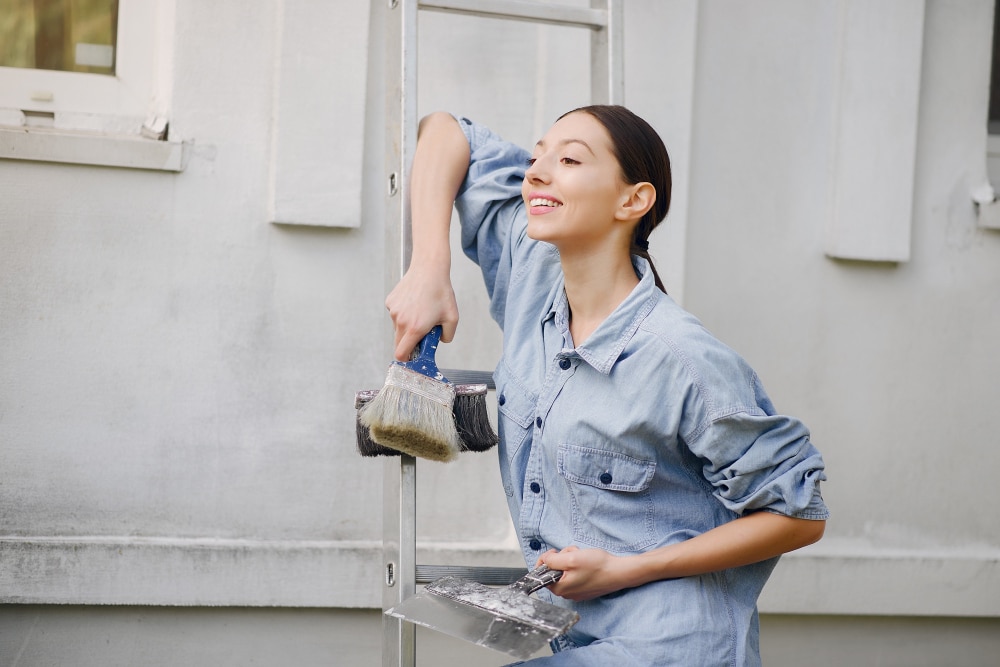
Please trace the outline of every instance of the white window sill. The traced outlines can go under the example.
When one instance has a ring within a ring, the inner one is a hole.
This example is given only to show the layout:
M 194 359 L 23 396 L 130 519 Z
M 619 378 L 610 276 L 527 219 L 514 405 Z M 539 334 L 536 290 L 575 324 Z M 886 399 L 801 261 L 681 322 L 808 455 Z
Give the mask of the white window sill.
M 1000 230 L 1000 201 L 995 190 L 990 183 L 985 183 L 972 193 L 972 198 L 977 210 L 977 223 L 980 228 Z
M 35 127 L 22 127 L 0 126 L 0 159 L 25 160 L 126 168 L 179 172 L 183 170 L 187 162 L 188 143 L 155 140 L 137 136 L 101 134 Z

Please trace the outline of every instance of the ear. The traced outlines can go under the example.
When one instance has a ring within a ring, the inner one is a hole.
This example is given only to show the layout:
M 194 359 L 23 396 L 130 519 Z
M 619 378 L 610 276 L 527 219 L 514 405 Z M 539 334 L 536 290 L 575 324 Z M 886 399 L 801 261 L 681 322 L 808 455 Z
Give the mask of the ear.
M 649 182 L 641 182 L 627 187 L 623 194 L 618 208 L 615 215 L 616 219 L 624 221 L 638 221 L 648 212 L 655 202 L 656 198 L 655 188 Z

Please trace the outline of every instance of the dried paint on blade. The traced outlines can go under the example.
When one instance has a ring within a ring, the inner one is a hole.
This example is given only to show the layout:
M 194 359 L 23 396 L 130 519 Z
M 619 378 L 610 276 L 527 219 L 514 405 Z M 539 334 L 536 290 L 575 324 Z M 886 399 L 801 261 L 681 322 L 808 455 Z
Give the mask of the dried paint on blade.
M 447 597 L 460 603 L 470 605 L 510 619 L 519 622 L 542 628 L 556 635 L 565 633 L 578 619 L 578 614 L 571 610 L 556 606 L 529 596 L 520 591 L 507 588 L 497 590 L 482 584 L 453 577 L 445 577 L 427 586 L 426 590 L 435 595 Z
M 563 632 L 552 628 L 550 623 L 538 624 L 534 621 L 529 623 L 500 612 L 484 608 L 481 603 L 491 604 L 490 597 L 506 591 L 500 591 L 472 582 L 445 577 L 460 584 L 446 588 L 460 588 L 478 602 L 463 601 L 426 590 L 407 599 L 385 613 L 391 616 L 488 648 L 502 652 L 520 659 L 529 659 L 546 646 L 549 641 Z M 575 613 L 568 610 L 560 610 L 570 614 L 576 619 Z M 523 593 L 517 593 L 517 597 L 527 599 Z M 533 611 L 528 617 L 537 616 Z M 540 605 L 549 604 L 537 600 Z

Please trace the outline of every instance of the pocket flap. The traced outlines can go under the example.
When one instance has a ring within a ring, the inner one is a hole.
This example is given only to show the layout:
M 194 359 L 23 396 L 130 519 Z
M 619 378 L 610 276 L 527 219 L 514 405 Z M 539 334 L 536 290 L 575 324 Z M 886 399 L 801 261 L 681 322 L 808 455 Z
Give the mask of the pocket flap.
M 534 397 L 524 389 L 520 385 L 512 376 L 508 374 L 501 363 L 493 374 L 496 386 L 496 393 L 499 412 L 523 428 L 528 428 L 534 420 L 535 402 Z
M 619 491 L 634 492 L 645 490 L 649 485 L 655 472 L 656 462 L 637 459 L 620 453 L 572 445 L 564 444 L 559 447 L 557 466 L 560 474 L 565 478 L 571 481 L 599 488 Z

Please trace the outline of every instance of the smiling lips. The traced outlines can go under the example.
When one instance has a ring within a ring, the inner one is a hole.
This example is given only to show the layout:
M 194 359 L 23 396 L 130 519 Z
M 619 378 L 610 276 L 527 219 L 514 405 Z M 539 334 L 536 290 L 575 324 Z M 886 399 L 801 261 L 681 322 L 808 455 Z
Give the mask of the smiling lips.
M 528 200 L 531 214 L 535 215 L 547 213 L 552 209 L 562 206 L 562 203 L 556 200 L 546 196 L 533 195 Z

